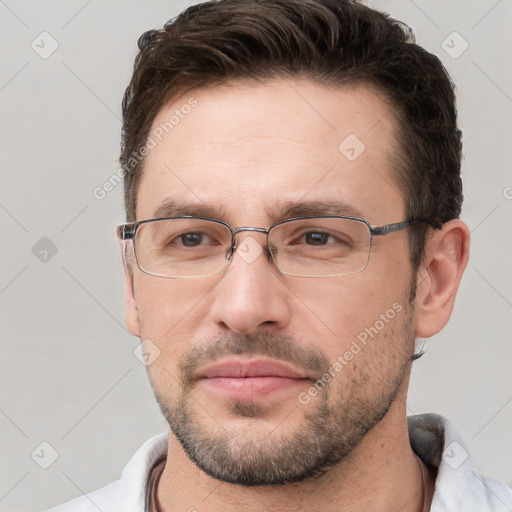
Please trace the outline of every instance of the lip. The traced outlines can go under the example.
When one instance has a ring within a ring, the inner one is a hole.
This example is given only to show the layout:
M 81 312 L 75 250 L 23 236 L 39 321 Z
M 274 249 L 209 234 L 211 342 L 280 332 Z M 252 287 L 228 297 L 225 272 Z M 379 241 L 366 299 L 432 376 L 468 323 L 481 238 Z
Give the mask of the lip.
M 236 358 L 229 358 L 205 367 L 198 372 L 197 377 L 198 381 L 203 383 L 209 390 L 229 398 L 240 400 L 248 399 L 253 400 L 260 398 L 301 385 L 309 379 L 307 375 L 289 365 L 277 361 L 258 358 L 249 360 Z
M 273 377 L 278 377 L 294 379 L 306 379 L 307 375 L 300 371 L 295 369 L 289 365 L 278 361 L 258 358 L 249 360 L 234 358 L 228 358 L 207 366 L 198 373 L 197 378 L 214 378 L 218 377 L 229 378 Z

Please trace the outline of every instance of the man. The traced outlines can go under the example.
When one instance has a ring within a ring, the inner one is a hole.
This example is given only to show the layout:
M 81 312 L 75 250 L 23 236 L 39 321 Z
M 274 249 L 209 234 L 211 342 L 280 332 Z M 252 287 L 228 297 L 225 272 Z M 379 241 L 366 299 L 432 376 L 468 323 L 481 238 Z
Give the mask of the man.
M 343 0 L 224 0 L 192 6 L 160 30 L 149 31 L 141 37 L 133 77 L 125 95 L 122 155 L 128 223 L 117 228 L 125 265 L 127 327 L 141 339 L 147 356 L 150 382 L 171 431 L 143 444 L 116 483 L 53 510 L 150 511 L 286 510 L 469 511 L 512 510 L 512 493 L 504 484 L 478 475 L 454 426 L 436 414 L 406 418 L 406 397 L 416 338 L 432 337 L 447 324 L 468 257 L 469 229 L 459 218 L 462 200 L 460 173 L 461 142 L 452 83 L 439 60 L 415 44 L 408 29 L 380 12 Z

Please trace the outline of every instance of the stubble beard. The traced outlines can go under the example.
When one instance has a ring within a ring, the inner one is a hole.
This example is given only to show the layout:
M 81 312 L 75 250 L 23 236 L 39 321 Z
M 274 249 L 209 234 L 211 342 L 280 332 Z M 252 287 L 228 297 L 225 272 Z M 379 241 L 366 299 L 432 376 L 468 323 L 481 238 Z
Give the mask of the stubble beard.
M 310 374 L 322 375 L 332 364 L 322 352 L 300 348 L 292 338 L 265 333 L 253 335 L 237 335 L 233 333 L 213 340 L 204 348 L 196 347 L 187 354 L 180 365 L 181 379 L 180 397 L 171 403 L 167 393 L 159 390 L 149 375 L 157 402 L 173 433 L 189 459 L 208 475 L 220 481 L 243 486 L 279 486 L 318 477 L 347 458 L 365 437 L 387 414 L 409 375 L 414 344 L 412 325 L 415 298 L 410 294 L 409 307 L 403 309 L 405 317 L 400 326 L 393 326 L 386 335 L 397 343 L 395 355 L 381 353 L 384 357 L 388 356 L 392 370 L 383 378 L 376 374 L 374 365 L 368 365 L 364 350 L 354 358 L 358 371 L 345 375 L 346 367 L 310 401 L 299 427 L 283 436 L 281 428 L 268 432 L 241 429 L 228 431 L 192 396 L 195 385 L 191 375 L 200 365 L 226 355 L 238 354 L 267 356 L 294 363 L 309 370 Z M 267 407 L 259 402 L 239 402 L 233 401 L 229 412 L 231 416 L 256 420 L 265 416 Z M 306 407 L 297 400 L 292 407 Z M 376 338 L 370 342 L 378 344 L 380 340 Z M 370 350 L 374 357 L 377 352 Z

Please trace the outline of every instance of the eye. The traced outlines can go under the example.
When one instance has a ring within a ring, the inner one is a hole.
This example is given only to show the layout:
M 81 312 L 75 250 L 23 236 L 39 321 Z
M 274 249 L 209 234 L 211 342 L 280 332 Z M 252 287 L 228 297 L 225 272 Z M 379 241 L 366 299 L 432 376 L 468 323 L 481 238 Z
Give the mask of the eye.
M 192 249 L 196 248 L 199 249 L 207 249 L 213 246 L 220 245 L 218 239 L 202 231 L 197 231 L 192 230 L 188 231 L 184 231 L 174 234 L 168 234 L 168 235 L 160 248 L 167 250 L 178 250 L 187 248 Z
M 334 234 L 328 231 L 322 230 L 313 230 L 305 231 L 297 237 L 293 245 L 298 244 L 302 244 L 308 246 L 323 246 L 335 244 L 346 243 L 346 238 L 343 234 L 339 233 Z
M 207 235 L 203 233 L 199 232 L 186 232 L 188 233 L 181 234 L 178 238 L 183 246 L 188 247 L 195 247 L 200 245 L 207 239 Z
M 324 232 L 316 231 L 311 231 L 304 234 L 301 238 L 303 238 L 306 244 L 316 246 L 326 245 L 331 238 L 331 244 L 334 240 L 334 237 L 328 233 Z

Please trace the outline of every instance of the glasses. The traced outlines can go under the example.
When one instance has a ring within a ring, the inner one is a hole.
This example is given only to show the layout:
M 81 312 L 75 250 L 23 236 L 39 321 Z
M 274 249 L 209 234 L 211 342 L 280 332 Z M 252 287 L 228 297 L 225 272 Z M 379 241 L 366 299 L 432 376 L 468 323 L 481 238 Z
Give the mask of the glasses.
M 239 227 L 234 229 L 226 222 L 214 218 L 185 216 L 149 219 L 123 224 L 117 227 L 116 234 L 124 244 L 125 256 L 129 245 L 133 245 L 133 252 L 139 269 L 149 275 L 168 278 L 198 278 L 218 275 L 228 266 L 237 248 L 237 235 L 244 231 L 266 234 L 267 256 L 283 274 L 300 277 L 335 277 L 358 273 L 367 268 L 374 236 L 382 236 L 402 230 L 410 226 L 426 222 L 440 229 L 438 224 L 424 219 L 407 221 L 376 227 L 363 219 L 345 216 L 323 216 L 292 218 L 273 223 L 268 229 L 253 227 Z M 250 260 L 240 254 L 248 262 L 261 253 L 261 246 L 256 243 L 244 244 L 245 253 L 252 252 Z

